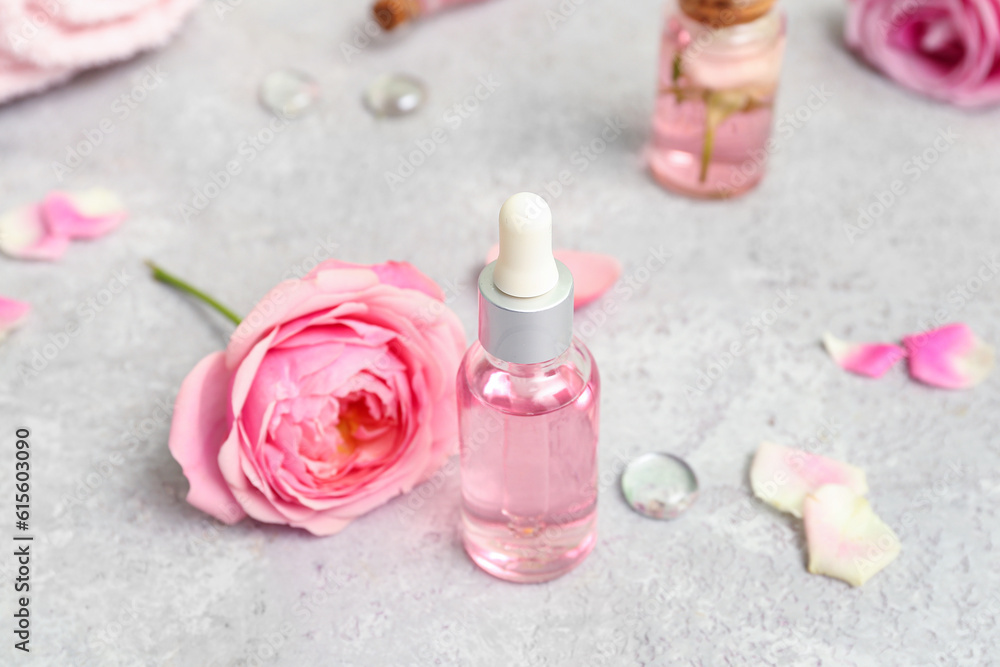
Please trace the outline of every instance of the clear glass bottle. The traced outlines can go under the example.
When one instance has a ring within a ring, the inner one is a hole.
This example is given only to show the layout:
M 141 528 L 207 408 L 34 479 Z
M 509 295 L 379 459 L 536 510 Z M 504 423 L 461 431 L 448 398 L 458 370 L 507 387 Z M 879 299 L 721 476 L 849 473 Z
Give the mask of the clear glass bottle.
M 557 273 L 541 280 L 546 291 L 523 297 L 514 296 L 502 277 L 505 261 L 519 272 L 532 262 L 517 261 L 515 242 L 505 243 L 504 214 L 517 207 L 516 198 L 531 197 L 545 205 L 538 195 L 514 195 L 501 210 L 501 255 L 480 276 L 480 338 L 467 352 L 458 373 L 462 490 L 462 532 L 465 549 L 476 564 L 488 573 L 505 580 L 525 583 L 546 581 L 567 573 L 588 555 L 596 543 L 597 459 L 600 384 L 596 363 L 584 344 L 572 335 L 572 277 L 567 268 L 551 259 L 551 221 L 549 217 L 548 260 Z M 510 225 L 514 234 L 531 235 L 520 222 Z
M 680 0 L 675 9 L 669 13 L 662 36 L 658 95 L 653 120 L 653 138 L 647 154 L 652 176 L 668 189 L 696 197 L 721 198 L 742 194 L 758 184 L 764 173 L 773 121 L 773 108 L 785 45 L 785 21 L 782 11 L 772 7 L 774 0 Z

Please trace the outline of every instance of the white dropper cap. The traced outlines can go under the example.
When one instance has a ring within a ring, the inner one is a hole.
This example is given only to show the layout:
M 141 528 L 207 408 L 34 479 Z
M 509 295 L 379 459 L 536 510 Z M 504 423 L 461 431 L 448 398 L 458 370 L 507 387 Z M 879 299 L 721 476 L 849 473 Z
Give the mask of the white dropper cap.
M 502 292 L 510 296 L 526 298 L 539 296 L 553 290 L 559 279 L 559 273 L 552 251 L 552 218 L 550 209 L 544 199 L 537 194 L 524 192 L 510 196 L 499 210 L 499 254 L 493 274 L 494 285 Z
M 551 212 L 542 197 L 531 193 L 520 193 L 510 197 L 501 208 L 499 218 L 500 247 L 498 259 L 484 267 L 479 277 L 479 341 L 486 352 L 499 359 L 514 364 L 536 364 L 556 358 L 572 346 L 574 309 L 573 304 L 574 285 L 572 274 L 566 266 L 553 258 Z

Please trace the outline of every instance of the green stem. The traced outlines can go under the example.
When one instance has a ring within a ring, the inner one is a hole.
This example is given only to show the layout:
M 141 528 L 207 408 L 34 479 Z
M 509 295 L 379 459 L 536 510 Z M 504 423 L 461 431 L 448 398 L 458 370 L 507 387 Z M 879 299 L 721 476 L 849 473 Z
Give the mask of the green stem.
M 699 182 L 704 183 L 707 178 L 707 173 L 714 148 L 714 141 L 715 129 L 714 125 L 707 124 L 704 137 L 699 176 Z
M 683 100 L 683 96 L 678 83 L 683 73 L 682 70 L 682 55 L 679 50 L 674 56 L 672 64 L 672 71 L 671 80 L 673 91 L 674 91 L 676 104 L 680 104 Z
M 153 278 L 159 281 L 172 286 L 186 293 L 199 299 L 210 306 L 237 325 L 241 324 L 242 318 L 212 297 L 197 288 L 165 271 L 150 260 L 146 260 L 146 265 L 150 268 Z

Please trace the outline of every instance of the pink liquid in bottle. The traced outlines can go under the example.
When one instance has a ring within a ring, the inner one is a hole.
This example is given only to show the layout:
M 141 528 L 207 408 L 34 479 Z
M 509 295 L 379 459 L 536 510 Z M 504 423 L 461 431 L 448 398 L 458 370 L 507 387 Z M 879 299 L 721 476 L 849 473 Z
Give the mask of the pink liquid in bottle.
M 696 21 L 679 10 L 668 18 L 662 37 L 659 88 L 653 120 L 653 138 L 647 155 L 653 178 L 669 189 L 696 197 L 718 198 L 739 195 L 753 188 L 763 178 L 772 125 L 774 101 L 785 43 L 783 18 L 776 9 L 751 22 L 715 27 Z
M 576 340 L 573 346 L 559 357 L 549 362 L 528 365 L 508 364 L 488 354 L 477 342 L 468 352 L 459 373 L 463 533 L 466 551 L 481 568 L 497 577 L 515 582 L 541 582 L 560 576 L 575 567 L 592 549 L 596 539 L 598 406 L 599 380 L 596 364 L 586 347 Z

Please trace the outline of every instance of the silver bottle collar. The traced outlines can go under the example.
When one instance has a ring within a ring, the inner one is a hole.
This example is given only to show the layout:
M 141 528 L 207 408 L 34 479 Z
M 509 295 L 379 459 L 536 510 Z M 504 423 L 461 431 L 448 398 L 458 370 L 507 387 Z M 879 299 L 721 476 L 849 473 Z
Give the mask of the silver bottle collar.
M 537 297 L 521 298 L 505 294 L 494 286 L 493 274 L 496 262 L 490 263 L 479 275 L 479 341 L 488 353 L 509 363 L 531 364 L 549 361 L 566 351 L 572 343 L 573 329 L 573 303 L 574 287 L 572 274 L 564 264 L 556 260 L 558 271 L 558 281 L 550 291 Z

